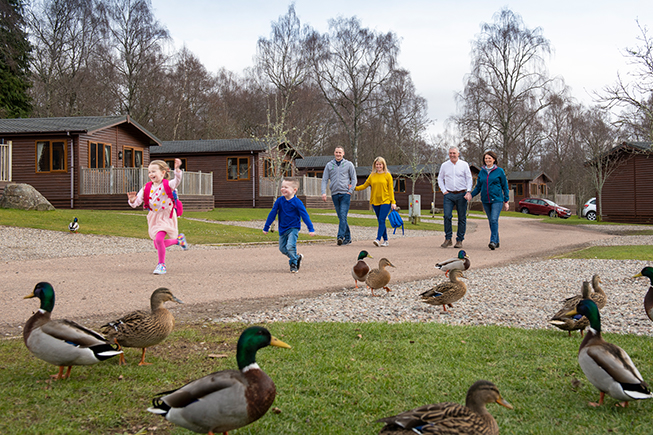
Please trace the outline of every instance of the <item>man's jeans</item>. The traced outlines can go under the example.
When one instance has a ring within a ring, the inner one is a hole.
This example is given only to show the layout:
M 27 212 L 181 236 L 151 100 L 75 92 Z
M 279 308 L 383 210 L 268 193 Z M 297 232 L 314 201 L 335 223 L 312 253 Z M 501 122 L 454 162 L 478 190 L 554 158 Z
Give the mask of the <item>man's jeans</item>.
M 292 228 L 279 235 L 279 250 L 285 255 L 289 257 L 289 266 L 297 265 L 297 254 L 296 245 L 298 237 L 299 229 L 297 228 Z
M 335 209 L 337 215 L 339 220 L 339 224 L 337 238 L 341 239 L 345 242 L 349 243 L 351 240 L 351 235 L 349 225 L 348 227 L 347 217 L 350 206 L 351 198 L 350 194 L 344 193 L 346 194 L 333 194 L 332 199 Z
M 490 242 L 495 244 L 499 244 L 499 240 L 498 221 L 501 211 L 504 205 L 503 202 L 489 203 L 482 202 L 482 204 L 486 214 L 488 218 L 491 234 Z
M 456 208 L 458 216 L 457 235 L 455 240 L 463 242 L 466 230 L 466 223 L 467 201 L 464 197 L 466 192 L 462 192 L 460 193 L 447 193 L 444 197 L 443 207 L 444 217 L 445 239 L 450 240 L 452 239 L 452 213 L 454 208 Z

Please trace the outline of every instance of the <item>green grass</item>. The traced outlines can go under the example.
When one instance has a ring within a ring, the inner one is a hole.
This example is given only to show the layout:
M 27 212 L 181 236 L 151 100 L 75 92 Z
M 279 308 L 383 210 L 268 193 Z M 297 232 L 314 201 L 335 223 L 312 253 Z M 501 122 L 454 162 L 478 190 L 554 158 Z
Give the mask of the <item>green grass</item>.
M 148 238 L 146 217 L 147 213 L 141 210 L 128 211 L 80 210 L 59 209 L 54 211 L 28 211 L 12 209 L 0 209 L 0 225 L 32 228 L 67 232 L 69 223 L 77 216 L 80 223 L 80 233 L 141 238 Z M 187 212 L 178 220 L 179 230 L 189 235 L 189 242 L 195 244 L 245 243 L 270 242 L 278 240 L 278 233 L 262 234 L 262 224 L 260 229 L 212 223 L 211 222 L 266 220 L 269 210 L 265 209 L 245 209 L 241 208 L 227 209 L 220 208 L 209 212 Z M 321 209 L 308 209 L 313 222 L 338 224 L 337 216 L 324 216 L 328 211 Z M 348 220 L 351 225 L 374 227 L 378 226 L 373 212 L 365 211 L 360 214 L 369 214 L 371 218 L 350 217 Z M 443 231 L 443 225 L 427 222 L 422 222 L 416 225 L 410 224 L 405 216 L 404 229 Z M 300 232 L 299 240 L 308 240 L 331 239 L 332 237 L 318 236 L 312 237 L 304 232 Z
M 500 327 L 469 327 L 428 324 L 277 323 L 267 325 L 273 334 L 293 346 L 290 350 L 271 347 L 260 350 L 257 359 L 260 365 L 276 382 L 278 393 L 274 406 L 281 412 L 270 412 L 259 421 L 232 434 L 372 434 L 381 428 L 374 420 L 425 404 L 444 401 L 463 403 L 466 390 L 477 379 L 488 379 L 497 384 L 505 399 L 515 406 L 513 411 L 494 405 L 488 406 L 505 434 L 549 434 L 645 433 L 649 432 L 651 401 L 633 402 L 628 409 L 616 408 L 614 399 L 606 397 L 606 406 L 594 410 L 586 402 L 598 400 L 599 392 L 585 379 L 576 359 L 580 338 L 549 330 L 525 330 Z M 0 401 L 0 434 L 23 434 L 29 420 L 31 433 L 66 434 L 121 434 L 152 433 L 143 429 L 157 427 L 156 434 L 190 434 L 187 430 L 173 427 L 161 418 L 145 411 L 155 393 L 172 389 L 211 372 L 235 367 L 235 343 L 243 325 L 199 325 L 178 327 L 164 343 L 148 351 L 148 360 L 155 365 L 140 368 L 136 365 L 140 352 L 136 349 L 126 349 L 127 367 L 119 367 L 115 359 L 93 366 L 73 368 L 71 380 L 48 382 L 48 375 L 56 371 L 55 367 L 33 357 L 19 340 L 3 341 L 0 347 L 0 387 L 5 400 Z M 653 339 L 647 337 L 606 334 L 606 339 L 624 348 L 647 380 L 653 379 L 653 369 L 648 362 L 653 351 Z M 207 358 L 211 353 L 228 354 L 228 359 Z M 571 382 L 575 377 L 583 384 L 575 390 Z
M 627 260 L 653 261 L 653 248 L 648 245 L 628 245 L 624 246 L 596 246 L 568 253 L 557 258 L 586 259 L 604 259 Z

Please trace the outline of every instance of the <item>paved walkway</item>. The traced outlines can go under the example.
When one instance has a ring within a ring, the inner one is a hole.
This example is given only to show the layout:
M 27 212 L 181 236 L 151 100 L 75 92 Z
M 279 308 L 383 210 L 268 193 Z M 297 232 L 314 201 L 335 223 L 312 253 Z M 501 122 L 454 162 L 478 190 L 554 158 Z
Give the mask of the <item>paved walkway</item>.
M 135 309 L 147 309 L 152 290 L 162 286 L 169 288 L 186 304 L 178 309 L 190 315 L 212 317 L 212 311 L 237 310 L 246 306 L 283 303 L 284 299 L 340 290 L 354 285 L 350 270 L 361 250 L 368 250 L 374 257 L 373 263 L 385 256 L 397 267 L 391 270 L 394 282 L 404 282 L 433 277 L 437 272 L 433 264 L 456 255 L 457 250 L 440 248 L 443 235 L 422 237 L 391 236 L 389 248 L 374 247 L 370 241 L 358 241 L 346 246 L 337 246 L 333 243 L 317 243 L 299 246 L 305 257 L 299 274 L 289 274 L 287 259 L 279 253 L 276 246 L 229 247 L 210 249 L 171 250 L 167 255 L 168 275 L 155 276 L 151 273 L 156 262 L 156 252 L 122 254 L 5 262 L 0 269 L 1 294 L 4 303 L 0 305 L 0 333 L 12 335 L 20 332 L 18 328 L 38 308 L 36 301 L 23 299 L 39 281 L 47 281 L 53 284 L 57 296 L 53 317 L 83 320 L 102 321 Z M 477 230 L 467 235 L 464 245 L 474 268 L 490 267 L 539 258 L 585 246 L 590 242 L 615 236 L 585 228 L 546 224 L 534 219 L 502 217 L 500 221 L 501 248 L 495 251 L 488 250 L 489 230 L 486 221 L 477 220 Z

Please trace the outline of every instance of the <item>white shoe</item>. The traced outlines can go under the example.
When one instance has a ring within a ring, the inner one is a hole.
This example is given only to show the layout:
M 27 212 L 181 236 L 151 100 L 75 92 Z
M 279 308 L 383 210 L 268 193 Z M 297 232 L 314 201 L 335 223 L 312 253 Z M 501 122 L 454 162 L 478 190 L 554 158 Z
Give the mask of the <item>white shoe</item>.
M 379 246 L 384 247 L 385 247 L 389 246 L 389 242 L 386 240 Z
M 381 245 L 379 240 L 375 240 L 374 239 L 373 244 L 378 247 L 381 246 Z
M 159 275 L 166 274 L 166 268 L 165 264 L 159 263 L 153 272 L 153 274 Z

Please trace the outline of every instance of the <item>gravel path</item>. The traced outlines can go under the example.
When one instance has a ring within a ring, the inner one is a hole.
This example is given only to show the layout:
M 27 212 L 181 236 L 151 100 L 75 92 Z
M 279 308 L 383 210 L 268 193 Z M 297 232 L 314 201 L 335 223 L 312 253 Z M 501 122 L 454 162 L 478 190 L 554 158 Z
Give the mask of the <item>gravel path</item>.
M 483 325 L 494 324 L 525 328 L 554 328 L 546 323 L 564 298 L 579 293 L 582 282 L 598 272 L 609 300 L 602 312 L 604 330 L 610 332 L 653 335 L 653 326 L 643 311 L 643 297 L 649 285 L 648 280 L 630 279 L 647 264 L 642 261 L 535 259 L 529 254 L 521 262 L 510 259 L 498 267 L 481 267 L 486 262 L 506 254 L 502 232 L 502 249 L 490 254 L 486 246 L 487 222 L 475 219 L 468 223 L 469 249 L 473 252 L 472 268 L 466 272 L 468 292 L 447 314 L 442 314 L 442 309 L 419 302 L 417 295 L 445 279 L 443 273 L 432 269 L 432 260 L 420 260 L 433 278 L 407 281 L 399 279 L 411 266 L 410 247 L 428 239 L 432 250 L 429 255 L 440 261 L 443 255 L 452 256 L 455 251 L 439 249 L 433 240 L 440 244 L 442 232 L 407 231 L 401 238 L 391 236 L 391 248 L 383 248 L 384 254 L 401 265 L 393 273 L 392 292 L 373 298 L 367 289 L 353 289 L 353 281 L 346 287 L 323 286 L 324 290 L 318 296 L 313 289 L 310 297 L 292 295 L 272 296 L 274 303 L 264 303 L 261 296 L 249 296 L 249 286 L 234 288 L 236 304 L 226 311 L 208 303 L 216 296 L 202 298 L 196 289 L 206 287 L 206 282 L 217 279 L 219 283 L 243 279 L 226 269 L 216 274 L 204 267 L 206 276 L 194 276 L 192 270 L 184 277 L 187 293 L 181 298 L 197 307 L 207 306 L 205 311 L 194 310 L 184 317 L 185 306 L 170 306 L 181 321 L 245 322 L 260 323 L 279 321 L 434 322 L 462 325 Z M 142 273 L 133 265 L 146 252 L 153 256 L 151 240 L 77 234 L 0 226 L 0 261 L 22 275 L 29 273 L 20 267 L 27 263 L 32 270 L 62 267 L 56 259 L 86 257 L 90 263 L 119 258 L 126 264 L 103 287 L 115 286 L 116 290 L 122 285 L 120 278 L 137 283 L 132 276 Z M 377 230 L 372 227 L 352 227 L 353 239 L 358 242 L 348 248 L 314 245 L 312 255 L 325 257 L 335 250 L 347 256 L 342 259 L 344 265 L 351 263 L 349 257 L 361 249 L 369 249 Z M 275 264 L 261 266 L 260 272 L 271 285 L 289 280 L 284 270 L 279 276 L 276 263 L 283 263 L 275 247 L 256 249 L 256 255 L 266 255 L 258 263 L 274 260 Z M 653 236 L 598 236 L 594 233 L 588 245 L 653 245 Z M 34 276 L 13 279 L 11 271 L 5 270 L 4 280 L 22 287 L 0 290 L 11 297 L 5 303 L 12 307 L 33 284 Z M 552 238 L 554 234 L 573 230 L 536 224 L 522 218 L 502 218 L 502 228 L 511 228 L 508 223 L 521 221 L 528 227 L 542 228 L 541 238 Z M 71 314 L 64 312 L 73 299 L 88 299 L 71 293 L 74 279 L 61 280 L 69 287 L 68 300 L 56 309 L 60 317 Z M 195 246 L 191 250 L 222 252 L 226 249 L 235 249 L 242 255 L 244 247 Z M 140 279 L 149 296 L 154 282 L 163 283 L 163 278 L 148 275 Z M 178 265 L 183 257 L 199 261 L 200 257 L 190 257 L 177 247 L 171 247 L 170 254 Z M 337 225 L 314 224 L 319 235 L 334 235 Z M 14 337 L 21 323 L 12 319 L 1 332 Z M 86 305 L 88 318 L 94 321 L 107 318 L 107 310 L 94 312 Z M 601 227 L 611 234 L 639 229 L 643 227 Z M 292 277 L 301 288 L 309 289 L 308 275 Z M 262 228 L 262 222 L 223 222 Z M 5 318 L 24 319 L 25 313 L 3 313 Z M 135 308 L 143 308 L 143 295 L 139 293 Z M 180 288 L 176 281 L 169 281 L 170 288 Z M 226 306 L 225 301 L 218 301 L 220 307 Z M 596 231 L 597 226 L 588 226 L 589 230 Z M 133 308 L 124 303 L 123 310 Z M 513 232 L 522 227 L 515 224 Z M 485 261 L 481 256 L 494 257 Z M 478 228 L 481 234 L 471 234 Z M 15 305 L 25 310 L 27 305 Z M 94 280 L 88 279 L 90 289 Z M 191 255 L 207 256 L 199 252 Z M 219 261 L 226 263 L 224 255 Z

